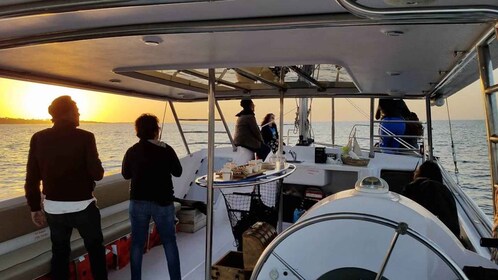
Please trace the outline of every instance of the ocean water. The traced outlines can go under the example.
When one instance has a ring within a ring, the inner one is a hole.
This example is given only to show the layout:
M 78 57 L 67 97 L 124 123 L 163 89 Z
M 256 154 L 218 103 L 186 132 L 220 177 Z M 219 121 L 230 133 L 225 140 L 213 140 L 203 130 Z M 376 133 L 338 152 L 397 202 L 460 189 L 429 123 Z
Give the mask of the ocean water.
M 453 141 L 456 153 L 458 173 L 456 175 L 452 152 L 448 121 L 433 121 L 433 134 L 435 154 L 442 162 L 444 166 L 460 184 L 463 189 L 481 208 L 488 216 L 492 216 L 492 201 L 491 184 L 486 139 L 485 122 L 482 120 L 452 121 Z M 29 148 L 29 142 L 32 134 L 51 125 L 45 124 L 39 125 L 0 125 L 0 190 L 0 200 L 24 195 L 23 185 L 24 185 L 26 161 Z M 82 124 L 80 128 L 93 132 L 96 137 L 99 154 L 104 166 L 106 175 L 116 174 L 120 172 L 122 158 L 127 148 L 137 142 L 132 123 L 128 123 L 122 124 Z M 353 127 L 357 130 L 360 146 L 367 148 L 369 144 L 368 140 L 362 138 L 368 138 L 368 122 L 337 122 L 335 130 L 335 145 L 345 145 Z M 165 124 L 162 133 L 162 139 L 172 146 L 180 157 L 187 154 L 175 124 Z M 331 123 L 322 122 L 312 125 L 315 142 L 331 143 Z M 287 138 L 287 134 L 292 136 L 293 126 L 284 126 L 284 129 L 279 132 L 287 143 L 295 143 L 295 138 Z M 187 142 L 207 141 L 207 134 L 186 134 Z M 185 124 L 183 130 L 208 130 L 205 124 Z M 223 134 L 216 134 L 216 142 L 228 143 L 228 137 Z M 198 150 L 205 145 L 190 145 L 190 151 Z M 223 127 L 217 125 L 216 130 L 223 130 Z M 233 134 L 233 123 L 230 128 Z

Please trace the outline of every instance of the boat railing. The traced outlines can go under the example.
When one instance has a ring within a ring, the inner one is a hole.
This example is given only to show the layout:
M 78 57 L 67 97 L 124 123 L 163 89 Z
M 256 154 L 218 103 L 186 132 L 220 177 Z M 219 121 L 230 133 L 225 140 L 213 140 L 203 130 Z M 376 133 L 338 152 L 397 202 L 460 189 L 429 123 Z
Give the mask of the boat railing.
M 383 153 L 391 153 L 412 155 L 421 156 L 425 153 L 423 151 L 424 143 L 424 136 L 408 135 L 404 135 L 395 134 L 390 131 L 379 125 L 377 127 L 377 131 L 384 130 L 385 135 L 377 134 L 373 134 L 368 137 L 360 135 L 364 135 L 363 131 L 370 128 L 370 125 L 366 124 L 354 124 L 351 129 L 352 132 L 356 130 L 357 132 L 355 137 L 361 143 L 370 141 L 370 138 L 379 140 L 374 144 L 373 151 Z M 380 143 L 382 137 L 387 137 L 394 138 L 399 144 L 400 142 L 400 147 L 396 148 L 392 147 L 379 147 Z M 379 124 L 382 122 L 386 123 L 390 122 L 395 123 L 420 123 L 424 125 L 425 123 L 418 121 L 401 120 L 397 121 L 374 121 L 374 124 Z M 417 139 L 417 147 L 413 146 L 404 139 Z M 363 149 L 361 150 L 369 151 L 369 149 Z
M 384 123 L 402 123 L 407 124 L 411 123 L 425 125 L 427 123 L 416 120 L 377 120 L 372 122 L 374 125 L 377 124 L 377 131 L 385 133 L 374 134 L 371 136 L 375 139 L 379 139 L 378 143 L 380 144 L 381 139 L 386 137 L 389 138 L 394 138 L 394 140 L 400 144 L 400 147 L 374 147 L 374 151 L 381 152 L 408 154 L 419 156 L 422 156 L 424 153 L 423 149 L 424 145 L 424 135 L 416 135 L 396 134 L 392 132 L 380 124 Z M 416 146 L 413 145 L 406 140 L 409 139 L 416 139 Z
M 355 138 L 359 141 L 362 152 L 363 151 L 369 152 L 368 143 L 372 137 L 373 140 L 378 139 L 375 144 L 373 150 L 374 152 L 413 155 L 421 157 L 424 153 L 425 139 L 424 135 L 417 136 L 417 135 L 404 135 L 395 134 L 385 128 L 378 125 L 376 127 L 378 131 L 382 130 L 385 134 L 374 134 L 367 136 L 361 136 L 371 134 L 364 131 L 370 128 L 370 124 L 357 124 L 352 125 L 350 136 L 356 130 L 357 132 Z M 382 137 L 394 138 L 401 146 L 397 148 L 391 147 L 378 147 Z M 400 120 L 382 121 L 374 121 L 374 124 L 387 123 L 419 123 L 426 126 L 426 123 L 420 121 Z M 290 143 L 290 140 L 299 138 L 299 135 L 290 135 L 295 130 L 291 129 L 287 129 L 286 136 L 286 143 Z M 316 142 L 314 143 L 321 146 L 330 147 L 338 146 L 330 143 L 320 142 Z M 408 139 L 416 139 L 417 143 L 417 147 L 412 145 L 406 141 Z M 347 139 L 345 139 L 344 145 L 347 143 Z

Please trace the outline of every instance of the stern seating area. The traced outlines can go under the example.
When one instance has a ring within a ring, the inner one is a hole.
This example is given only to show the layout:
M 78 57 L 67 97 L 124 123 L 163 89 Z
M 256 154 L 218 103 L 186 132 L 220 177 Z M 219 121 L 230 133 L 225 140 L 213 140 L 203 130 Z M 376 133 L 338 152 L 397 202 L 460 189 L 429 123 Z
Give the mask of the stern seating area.
M 30 211 L 24 199 L 20 200 L 20 202 L 0 210 L 0 220 L 4 221 L 0 226 L 0 279 L 34 279 L 50 272 L 51 244 L 48 228 L 42 229 L 36 228 L 31 221 Z M 97 198 L 98 206 L 101 210 L 102 221 L 102 229 L 104 237 L 104 244 L 108 244 L 128 234 L 131 228 L 128 216 L 129 183 L 118 176 L 111 176 L 98 185 L 94 193 Z M 71 238 L 71 259 L 75 259 L 87 253 L 77 230 L 73 230 L 73 234 Z M 180 209 L 180 204 L 175 202 L 175 208 Z

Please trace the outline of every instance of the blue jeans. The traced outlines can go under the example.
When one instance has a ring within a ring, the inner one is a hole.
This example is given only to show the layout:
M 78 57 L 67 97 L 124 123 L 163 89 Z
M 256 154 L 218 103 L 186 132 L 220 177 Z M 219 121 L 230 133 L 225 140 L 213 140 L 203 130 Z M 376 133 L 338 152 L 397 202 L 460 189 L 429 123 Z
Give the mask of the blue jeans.
M 62 214 L 53 214 L 45 213 L 50 230 L 52 245 L 52 254 L 51 267 L 52 279 L 69 279 L 69 262 L 71 250 L 70 245 L 70 238 L 74 227 L 78 230 L 82 238 L 90 260 L 92 275 L 94 279 L 99 280 L 107 279 L 107 274 L 105 254 L 105 249 L 103 245 L 103 237 L 101 229 L 101 218 L 99 210 L 94 201 L 85 209 L 78 212 Z
M 144 249 L 148 234 L 149 225 L 151 217 L 154 221 L 162 242 L 167 261 L 170 279 L 175 280 L 181 280 L 180 264 L 178 248 L 176 242 L 175 219 L 175 211 L 173 203 L 167 206 L 161 206 L 155 202 L 136 200 L 130 200 L 129 212 L 132 230 L 132 242 L 130 250 L 131 276 L 131 280 L 137 280 L 141 279 L 141 271 Z

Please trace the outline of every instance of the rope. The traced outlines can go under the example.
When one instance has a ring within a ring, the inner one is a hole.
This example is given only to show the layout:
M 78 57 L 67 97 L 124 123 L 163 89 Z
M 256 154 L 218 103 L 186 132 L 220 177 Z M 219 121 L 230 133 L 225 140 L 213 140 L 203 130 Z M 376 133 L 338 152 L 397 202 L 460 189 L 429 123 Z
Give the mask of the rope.
M 313 139 L 315 139 L 314 131 L 312 125 L 312 113 L 311 115 L 312 110 L 313 98 L 310 98 L 310 103 L 308 111 L 308 116 L 307 125 L 309 128 L 309 136 Z
M 299 125 L 299 108 L 300 108 L 296 97 L 295 101 L 296 105 L 295 120 L 294 125 L 293 134 L 297 134 L 298 133 Z
M 168 101 L 165 101 L 165 105 L 163 113 L 161 128 L 161 132 L 159 136 L 159 140 L 160 142 L 162 137 L 164 125 L 165 120 L 165 116 L 167 107 Z
M 460 185 L 458 176 L 459 172 L 457 164 L 456 151 L 455 149 L 453 137 L 451 120 L 449 108 L 449 103 L 447 99 L 446 100 L 446 106 L 447 110 L 448 120 L 450 135 L 451 145 L 453 161 L 455 169 L 455 174 L 457 185 Z

